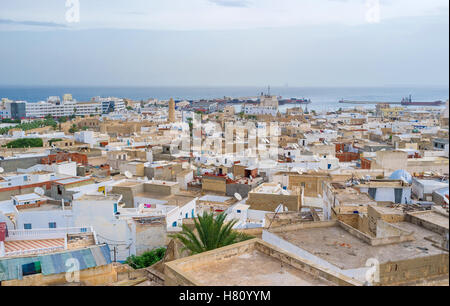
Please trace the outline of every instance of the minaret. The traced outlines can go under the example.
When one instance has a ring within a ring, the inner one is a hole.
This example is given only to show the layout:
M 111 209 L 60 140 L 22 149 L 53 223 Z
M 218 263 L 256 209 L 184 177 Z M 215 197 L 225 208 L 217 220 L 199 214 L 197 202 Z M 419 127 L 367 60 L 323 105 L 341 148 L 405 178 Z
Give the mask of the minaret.
M 169 112 L 168 119 L 170 123 L 174 123 L 175 121 L 175 103 L 172 97 L 169 102 Z

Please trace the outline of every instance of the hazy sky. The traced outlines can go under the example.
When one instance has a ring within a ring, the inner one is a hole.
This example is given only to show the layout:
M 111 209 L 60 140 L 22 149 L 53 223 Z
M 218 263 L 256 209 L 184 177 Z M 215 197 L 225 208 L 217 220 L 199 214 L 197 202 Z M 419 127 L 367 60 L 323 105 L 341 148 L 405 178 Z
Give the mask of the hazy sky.
M 67 8 L 65 0 L 0 0 L 0 85 L 127 86 L 253 85 L 326 86 L 443 85 L 448 87 L 449 63 L 449 0 L 380 0 L 379 19 L 376 13 L 376 0 L 124 0 L 79 0 L 79 22 L 72 22 L 77 1 L 70 0 Z

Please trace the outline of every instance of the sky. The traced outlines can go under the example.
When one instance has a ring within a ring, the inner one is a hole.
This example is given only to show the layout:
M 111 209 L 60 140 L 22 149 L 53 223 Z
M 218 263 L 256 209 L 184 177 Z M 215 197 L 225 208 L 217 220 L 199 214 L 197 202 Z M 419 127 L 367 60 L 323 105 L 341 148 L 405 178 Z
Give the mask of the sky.
M 0 0 L 0 85 L 88 86 L 258 86 L 269 84 L 276 86 L 399 86 L 405 85 L 436 86 L 449 86 L 449 0 L 171 0 Z

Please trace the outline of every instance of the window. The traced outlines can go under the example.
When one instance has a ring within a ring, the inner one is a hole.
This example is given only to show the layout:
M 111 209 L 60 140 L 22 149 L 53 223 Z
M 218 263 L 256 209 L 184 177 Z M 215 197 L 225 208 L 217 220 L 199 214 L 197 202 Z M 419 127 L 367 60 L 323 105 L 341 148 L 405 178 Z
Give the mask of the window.
M 28 223 L 26 224 L 24 224 L 24 229 L 27 230 L 31 230 L 32 228 L 32 224 Z
M 56 222 L 50 222 L 49 224 L 49 228 L 56 228 Z
M 172 227 L 177 227 L 177 222 L 175 222 L 177 221 L 173 222 Z
M 241 213 L 241 210 L 237 210 L 237 213 Z

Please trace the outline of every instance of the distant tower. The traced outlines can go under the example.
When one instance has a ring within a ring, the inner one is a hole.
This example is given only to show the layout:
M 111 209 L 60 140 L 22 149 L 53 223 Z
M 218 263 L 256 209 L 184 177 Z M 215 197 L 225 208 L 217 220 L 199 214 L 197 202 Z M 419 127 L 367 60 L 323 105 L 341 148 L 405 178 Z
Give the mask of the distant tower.
M 174 123 L 175 121 L 175 103 L 172 97 L 169 102 L 169 121 L 170 123 Z

